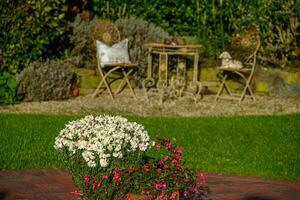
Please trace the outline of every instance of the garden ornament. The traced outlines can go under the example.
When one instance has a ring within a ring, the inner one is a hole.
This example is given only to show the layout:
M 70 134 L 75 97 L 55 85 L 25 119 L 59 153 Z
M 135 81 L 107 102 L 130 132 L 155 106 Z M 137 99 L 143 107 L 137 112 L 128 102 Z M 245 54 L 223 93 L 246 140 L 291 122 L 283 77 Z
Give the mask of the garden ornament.
M 241 61 L 236 60 L 232 59 L 231 55 L 226 51 L 224 51 L 224 52 L 220 54 L 219 59 L 222 59 L 222 64 L 221 68 L 226 69 L 239 69 L 243 68 L 243 66 L 241 62 Z

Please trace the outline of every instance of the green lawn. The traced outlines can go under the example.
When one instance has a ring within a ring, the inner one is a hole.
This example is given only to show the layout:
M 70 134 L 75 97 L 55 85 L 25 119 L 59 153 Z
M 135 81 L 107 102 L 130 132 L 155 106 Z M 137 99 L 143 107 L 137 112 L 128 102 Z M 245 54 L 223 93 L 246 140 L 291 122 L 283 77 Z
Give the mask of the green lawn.
M 176 138 L 178 144 L 185 149 L 186 164 L 190 167 L 207 172 L 213 172 L 266 177 L 293 180 L 300 180 L 300 114 L 293 115 L 271 116 L 216 117 L 173 118 L 145 117 L 128 117 L 130 121 L 135 121 L 144 125 L 151 136 L 159 135 L 171 138 Z M 29 115 L 0 114 L 0 169 L 36 168 L 61 167 L 61 164 L 53 147 L 54 139 L 67 121 L 79 118 L 81 116 Z

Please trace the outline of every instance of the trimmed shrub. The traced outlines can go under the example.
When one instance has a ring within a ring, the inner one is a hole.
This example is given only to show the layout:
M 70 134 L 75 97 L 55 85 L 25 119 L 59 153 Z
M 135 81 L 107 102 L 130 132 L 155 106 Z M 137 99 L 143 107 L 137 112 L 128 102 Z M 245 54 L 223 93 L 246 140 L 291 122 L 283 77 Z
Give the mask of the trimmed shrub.
M 18 90 L 18 94 L 23 96 L 25 101 L 32 101 L 55 100 L 66 99 L 71 97 L 71 87 L 76 79 L 76 75 L 72 70 L 71 65 L 65 62 L 57 60 L 48 60 L 44 62 L 38 61 L 31 63 L 29 67 L 23 70 L 17 77 L 20 82 Z

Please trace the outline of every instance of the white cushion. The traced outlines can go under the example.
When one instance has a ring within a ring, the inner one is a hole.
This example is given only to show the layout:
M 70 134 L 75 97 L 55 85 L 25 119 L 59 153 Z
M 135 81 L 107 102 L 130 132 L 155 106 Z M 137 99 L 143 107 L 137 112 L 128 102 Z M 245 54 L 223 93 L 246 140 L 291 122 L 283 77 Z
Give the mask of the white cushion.
M 100 41 L 96 41 L 98 57 L 100 59 L 100 63 L 101 67 L 103 67 L 107 64 L 115 64 L 126 63 L 130 63 L 129 59 L 128 48 L 128 39 L 125 39 L 120 42 L 113 45 L 114 46 L 109 46 Z

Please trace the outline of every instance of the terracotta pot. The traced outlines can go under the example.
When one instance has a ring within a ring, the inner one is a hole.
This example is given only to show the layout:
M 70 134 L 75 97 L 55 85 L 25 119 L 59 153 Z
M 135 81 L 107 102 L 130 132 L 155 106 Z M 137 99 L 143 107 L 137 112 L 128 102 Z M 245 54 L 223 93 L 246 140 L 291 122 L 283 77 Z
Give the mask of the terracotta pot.
M 71 94 L 73 97 L 77 97 L 79 94 L 79 90 L 78 86 L 72 86 L 71 89 Z

